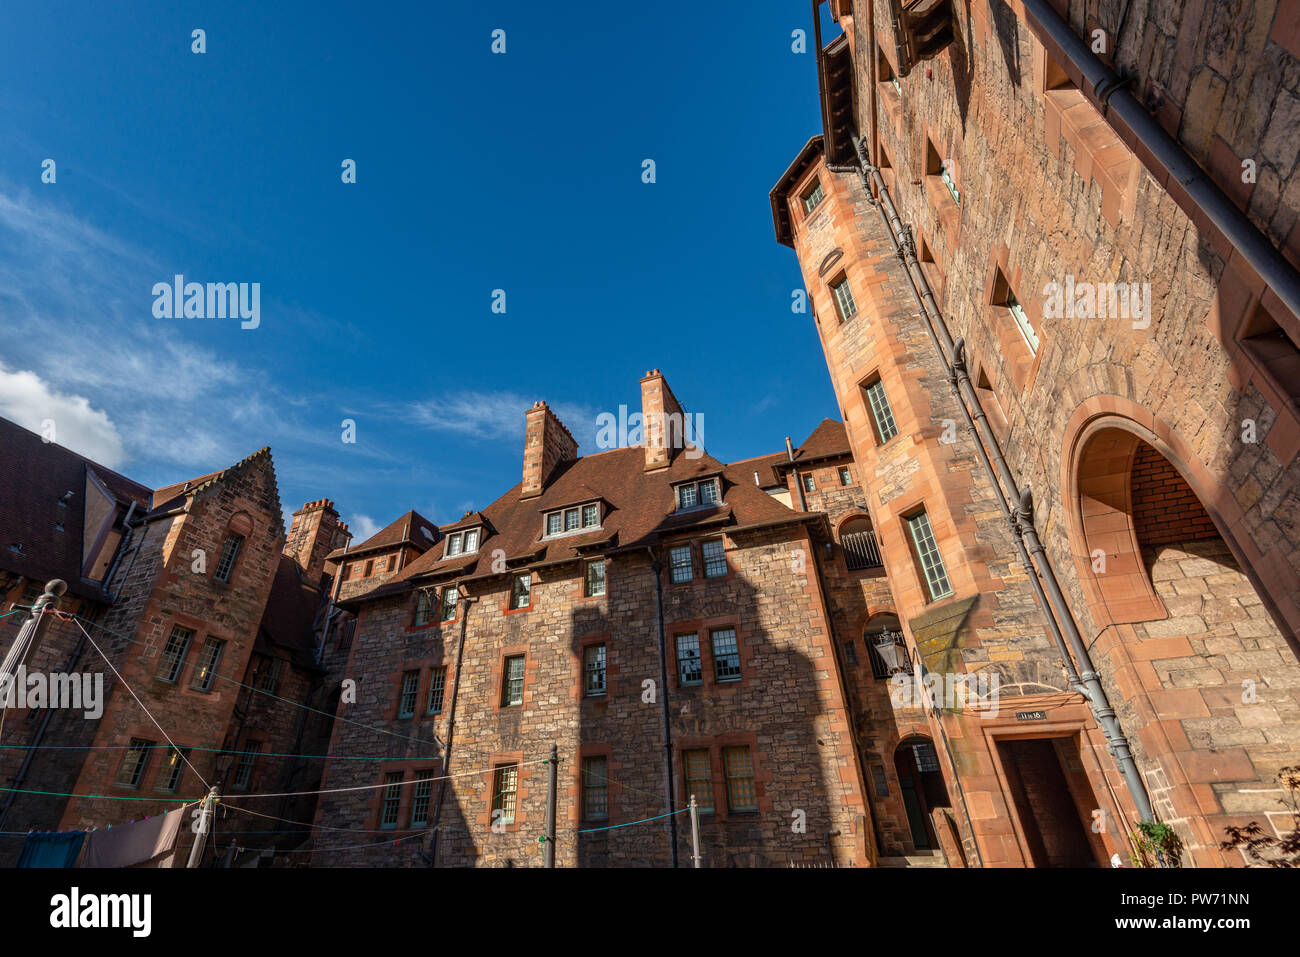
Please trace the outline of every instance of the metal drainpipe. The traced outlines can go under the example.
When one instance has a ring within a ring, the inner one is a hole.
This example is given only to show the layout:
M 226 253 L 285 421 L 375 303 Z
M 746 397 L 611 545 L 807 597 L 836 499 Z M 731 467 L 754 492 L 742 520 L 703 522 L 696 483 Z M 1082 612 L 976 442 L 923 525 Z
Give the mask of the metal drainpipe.
M 439 845 L 441 815 L 449 770 L 452 744 L 454 736 L 456 709 L 466 637 L 467 623 L 470 606 L 477 598 L 464 594 L 462 583 L 457 581 L 456 585 L 458 602 L 463 602 L 463 611 L 451 700 L 449 706 L 447 738 L 443 748 L 444 754 L 442 777 L 439 785 L 434 817 L 431 827 L 432 837 L 430 849 L 427 859 L 429 867 L 436 867 Z
M 322 662 L 338 596 L 340 592 L 346 568 L 346 560 L 353 535 L 348 531 L 344 552 L 339 561 L 337 574 L 333 586 L 320 642 L 314 657 L 317 664 Z
M 1024 0 L 1025 9 L 1042 27 L 1093 89 L 1092 101 L 1107 122 L 1115 122 L 1110 115 L 1131 131 L 1214 225 L 1247 261 L 1294 315 L 1300 316 L 1300 273 L 1283 257 L 1269 240 L 1201 169 L 1151 115 L 1126 87 L 1128 82 L 1118 76 L 1099 59 L 1045 0 Z
M 658 637 L 660 661 L 660 691 L 665 739 L 665 779 L 670 830 L 672 868 L 678 868 L 678 839 L 676 822 L 671 729 L 668 701 L 667 660 L 662 588 L 662 576 L 663 564 L 648 545 L 646 551 L 650 558 L 652 571 L 655 576 Z
M 1127 740 L 1107 696 L 1034 525 L 1029 487 L 1021 492 L 1005 460 L 999 442 L 989 426 L 957 348 L 950 335 L 917 259 L 909 228 L 902 223 L 879 170 L 866 156 L 861 139 L 854 140 L 861 167 L 859 171 L 869 192 L 873 183 L 880 198 L 877 204 L 894 249 L 899 256 L 935 348 L 952 384 L 955 379 L 957 396 L 969 431 L 975 436 L 982 464 L 996 487 L 1000 481 L 1016 493 L 1018 507 L 1008 513 L 1018 540 L 1023 535 L 1023 547 L 1037 560 L 1038 574 L 1030 579 L 1041 577 L 1048 603 L 1043 610 L 1055 637 L 1058 624 L 1082 671 L 1074 688 L 1087 700 L 1121 772 L 1142 821 L 1155 820 L 1151 804 Z M 969 408 L 979 409 L 978 420 L 983 427 L 993 469 L 979 439 L 979 430 Z M 1074 671 L 1067 654 L 1063 656 L 1068 673 Z M 998 491 L 1006 508 L 1010 499 Z M 956 357 L 959 369 L 955 370 L 950 356 Z

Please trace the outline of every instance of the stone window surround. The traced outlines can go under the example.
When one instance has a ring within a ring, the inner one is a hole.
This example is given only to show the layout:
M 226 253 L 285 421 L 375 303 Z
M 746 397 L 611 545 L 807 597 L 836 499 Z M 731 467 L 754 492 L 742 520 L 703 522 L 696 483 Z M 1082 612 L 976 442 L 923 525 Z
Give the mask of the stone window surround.
M 730 819 L 750 822 L 771 812 L 771 803 L 767 793 L 767 785 L 771 778 L 764 768 L 763 754 L 758 745 L 756 732 L 732 733 L 713 736 L 687 735 L 674 737 L 675 763 L 675 785 L 683 807 L 689 806 L 690 795 L 686 793 L 685 750 L 708 750 L 714 793 L 714 809 L 708 819 L 722 823 Z M 748 746 L 758 807 L 757 811 L 731 812 L 728 807 L 725 771 L 723 764 L 723 748 Z
M 1005 302 L 1000 290 L 999 275 L 1010 290 L 1034 289 L 1019 267 L 1010 265 L 1010 251 L 1005 244 L 999 244 L 990 253 L 983 293 L 983 301 L 990 319 L 985 325 L 1003 359 L 1004 373 L 1017 390 L 1024 391 L 1035 379 L 1042 359 L 1050 345 L 1042 315 L 1041 297 L 1016 295 L 1017 300 L 1026 318 L 1039 339 L 1039 347 L 1036 352 L 1031 349 Z
M 532 704 L 535 663 L 534 656 L 530 655 L 528 645 L 521 644 L 498 648 L 497 659 L 488 678 L 492 704 L 492 713 L 528 712 Z M 524 673 L 520 704 L 510 705 L 504 703 L 506 670 L 506 659 L 520 656 L 524 657 Z
M 615 670 L 615 657 L 612 639 L 612 632 L 607 631 L 583 636 L 577 639 L 573 652 L 577 678 L 574 686 L 576 698 L 581 702 L 603 702 L 612 700 L 620 684 L 620 680 Z M 603 694 L 588 696 L 585 692 L 585 658 L 587 646 L 605 645 L 605 690 Z
M 484 766 L 492 770 L 481 775 L 484 782 L 484 799 L 481 805 L 482 809 L 477 816 L 477 821 L 483 832 L 491 834 L 496 770 L 497 766 L 515 764 L 517 768 L 514 817 L 512 822 L 504 826 L 505 833 L 515 833 L 519 831 L 527 818 L 528 779 L 533 771 L 540 768 L 544 774 L 546 770 L 545 765 L 523 765 L 524 757 L 522 751 L 501 752 L 495 751 L 487 756 Z M 467 796 L 462 800 L 468 800 Z
M 616 779 L 616 773 L 620 771 L 622 766 L 615 763 L 611 745 L 603 743 L 580 744 L 574 766 L 571 789 L 573 799 L 571 817 L 577 823 L 589 823 L 606 826 L 618 823 L 620 786 Z M 604 757 L 606 761 L 606 806 L 607 814 L 605 818 L 588 821 L 585 815 L 585 797 L 583 777 L 583 763 L 586 758 Z
M 727 571 L 725 575 L 709 577 L 704 574 L 705 569 L 702 548 L 703 541 L 721 539 L 724 544 L 724 558 L 727 552 L 726 537 L 720 532 L 700 533 L 689 539 L 672 540 L 665 543 L 665 559 L 662 574 L 667 588 L 684 588 L 701 583 L 714 583 L 729 580 L 735 576 L 736 570 L 731 560 L 727 558 Z M 690 550 L 692 578 L 684 581 L 676 582 L 672 580 L 671 549 L 686 547 Z
M 537 588 L 541 583 L 534 569 L 524 568 L 509 573 L 509 582 L 505 592 L 505 599 L 502 613 L 506 615 L 528 613 L 534 610 L 536 603 Z M 522 576 L 529 576 L 528 605 L 520 607 L 515 607 L 515 581 Z
M 753 677 L 751 665 L 747 662 L 750 631 L 744 629 L 734 614 L 694 620 L 665 622 L 665 629 L 670 657 L 670 678 L 671 690 L 681 693 L 697 693 L 701 691 L 726 694 L 728 690 L 749 685 Z M 716 677 L 711 632 L 719 629 L 730 629 L 735 633 L 741 674 L 738 679 L 719 682 Z M 699 641 L 701 680 L 699 684 L 683 685 L 680 680 L 676 640 L 678 636 L 695 634 Z

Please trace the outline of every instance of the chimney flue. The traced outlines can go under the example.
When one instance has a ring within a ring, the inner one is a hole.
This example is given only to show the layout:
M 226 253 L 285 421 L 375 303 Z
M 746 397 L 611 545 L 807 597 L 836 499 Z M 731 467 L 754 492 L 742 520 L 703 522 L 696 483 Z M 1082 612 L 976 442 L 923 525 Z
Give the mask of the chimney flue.
M 788 460 L 793 462 L 795 457 L 791 437 L 787 436 L 785 439 L 785 443 L 787 452 Z

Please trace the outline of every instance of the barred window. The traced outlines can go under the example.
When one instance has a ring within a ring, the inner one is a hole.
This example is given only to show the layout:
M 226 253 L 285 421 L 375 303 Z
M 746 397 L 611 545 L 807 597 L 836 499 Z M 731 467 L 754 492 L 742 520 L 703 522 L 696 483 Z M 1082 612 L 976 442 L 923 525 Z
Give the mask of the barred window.
M 602 558 L 588 562 L 585 569 L 585 593 L 586 597 L 603 596 L 606 592 L 606 577 L 605 562 Z
M 714 812 L 713 784 L 709 751 L 705 749 L 684 750 L 685 779 L 688 799 L 691 794 L 695 795 L 699 812 Z
M 868 402 L 875 437 L 880 444 L 888 442 L 898 434 L 896 422 L 881 380 L 877 377 L 864 387 Z
M 175 683 L 181 671 L 185 654 L 188 648 L 189 643 L 195 633 L 193 630 L 176 625 L 172 629 L 162 653 L 156 677 L 168 683 Z
M 525 655 L 506 657 L 505 662 L 505 670 L 502 705 L 507 706 L 521 705 L 525 671 Z
M 234 779 L 234 788 L 239 789 L 248 789 L 257 757 L 260 752 L 261 744 L 249 742 L 239 754 Z
M 518 766 L 514 764 L 496 765 L 494 775 L 492 809 L 492 819 L 494 823 L 498 821 L 505 824 L 512 824 L 515 818 L 517 790 Z
M 224 647 L 225 642 L 210 636 L 205 639 L 191 681 L 191 689 L 205 692 L 211 689 Z
M 736 635 L 733 628 L 712 630 L 711 635 L 716 680 L 720 682 L 741 680 L 740 657 Z
M 922 568 L 931 601 L 950 595 L 952 590 L 941 555 L 935 540 L 926 511 L 922 511 L 906 519 L 917 558 Z
M 702 554 L 704 569 L 704 577 L 709 578 L 724 577 L 727 573 L 727 562 L 725 556 L 724 542 L 720 539 L 705 541 L 702 545 Z
M 155 742 L 143 739 L 131 738 L 117 776 L 116 783 L 120 786 L 131 788 L 138 788 Z
M 840 319 L 845 322 L 856 314 L 857 308 L 852 292 L 846 277 L 842 277 L 837 281 L 832 283 L 831 287 Z
M 597 696 L 606 694 L 606 646 L 602 644 L 587 646 L 584 651 L 584 686 L 585 694 L 589 696 Z
M 431 670 L 427 711 L 430 714 L 436 714 L 441 712 L 443 707 L 446 676 L 446 667 L 438 667 Z
M 413 625 L 420 626 L 428 624 L 432 617 L 433 596 L 430 589 L 421 589 L 417 594 L 417 599 Z
M 913 755 L 918 771 L 922 773 L 929 773 L 941 771 L 938 760 L 933 744 L 926 742 L 920 742 L 912 745 Z
M 383 791 L 380 826 L 386 829 L 396 828 L 398 821 L 401 793 L 402 772 L 390 772 L 385 775 L 384 782 L 386 786 Z
M 693 569 L 690 545 L 671 547 L 670 556 L 671 582 L 676 583 L 687 582 L 693 580 Z
M 696 633 L 676 636 L 676 643 L 679 683 L 683 685 L 698 685 L 702 683 L 702 668 L 698 636 Z
M 413 717 L 417 693 L 419 674 L 418 670 L 404 672 L 402 680 L 399 698 L 398 717 Z
M 603 756 L 583 758 L 583 819 L 587 821 L 598 821 L 608 819 L 608 793 L 607 758 Z
M 733 812 L 757 811 L 757 802 L 750 750 L 747 746 L 723 748 L 723 756 L 726 779 L 729 810 Z
M 243 536 L 231 533 L 224 541 L 221 554 L 215 572 L 215 580 L 222 582 L 229 582 L 239 552 L 243 541 Z
M 446 586 L 442 591 L 441 621 L 445 622 L 454 620 L 456 616 L 456 610 L 458 599 L 458 588 L 455 586 Z
M 177 791 L 184 767 L 184 761 L 190 753 L 190 749 L 186 748 L 183 752 L 173 748 L 169 748 L 160 769 L 154 788 L 159 791 L 170 792 Z
M 428 825 L 428 814 L 433 786 L 434 772 L 430 770 L 417 772 L 416 781 L 413 790 L 410 820 L 411 827 Z
M 531 573 L 522 573 L 513 578 L 511 608 L 520 609 L 528 608 L 531 603 Z

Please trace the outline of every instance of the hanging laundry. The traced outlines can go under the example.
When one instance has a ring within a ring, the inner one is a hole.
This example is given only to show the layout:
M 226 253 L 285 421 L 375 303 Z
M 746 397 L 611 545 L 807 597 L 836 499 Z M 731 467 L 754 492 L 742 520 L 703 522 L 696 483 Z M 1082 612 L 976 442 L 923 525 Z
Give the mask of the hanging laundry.
M 140 822 L 90 832 L 86 839 L 85 853 L 79 866 L 94 868 L 119 868 L 136 866 L 166 868 L 172 867 L 176 840 L 183 818 L 184 807 Z
M 87 832 L 78 830 L 60 833 L 52 833 L 34 832 L 27 835 L 16 866 L 20 868 L 66 868 L 74 866 L 82 850 Z

